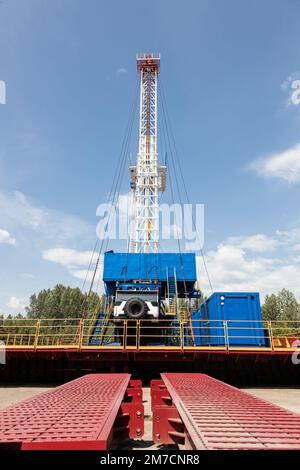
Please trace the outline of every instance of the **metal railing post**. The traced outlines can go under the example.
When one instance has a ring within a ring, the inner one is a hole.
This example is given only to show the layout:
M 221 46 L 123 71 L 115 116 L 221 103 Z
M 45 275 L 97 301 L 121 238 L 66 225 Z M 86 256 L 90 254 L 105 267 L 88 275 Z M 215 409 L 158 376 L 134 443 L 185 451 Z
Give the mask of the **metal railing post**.
M 35 351 L 38 345 L 38 342 L 40 330 L 41 320 L 38 320 L 36 326 L 35 338 L 34 343 L 34 349 Z
M 271 344 L 271 349 L 274 350 L 275 348 L 273 338 L 272 321 L 267 321 L 267 322 L 269 333 L 270 340 Z
M 140 320 L 137 320 L 136 333 L 136 344 L 137 350 L 139 350 L 140 344 Z
M 123 329 L 123 349 L 126 349 L 127 345 L 127 320 L 124 320 Z
M 179 320 L 180 323 L 179 324 L 180 343 L 180 349 L 183 350 L 184 348 L 184 327 L 183 320 Z
M 227 350 L 229 350 L 230 345 L 229 344 L 228 327 L 228 322 L 226 319 L 224 322 L 223 320 L 224 334 L 224 339 L 225 345 Z
M 83 341 L 84 322 L 86 320 L 82 319 L 81 319 L 79 323 L 79 337 L 78 346 L 79 350 L 81 350 Z

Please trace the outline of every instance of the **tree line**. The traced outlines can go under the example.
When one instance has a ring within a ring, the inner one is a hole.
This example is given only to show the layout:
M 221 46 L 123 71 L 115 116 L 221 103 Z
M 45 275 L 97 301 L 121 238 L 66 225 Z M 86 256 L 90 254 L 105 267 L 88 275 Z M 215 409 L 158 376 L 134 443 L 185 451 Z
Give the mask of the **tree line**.
M 28 306 L 25 309 L 26 314 L 10 315 L 6 316 L 5 318 L 18 320 L 23 318 L 30 319 L 48 318 L 50 319 L 58 318 L 62 319 L 65 318 L 80 319 L 82 315 L 87 318 L 91 318 L 104 307 L 104 296 L 99 296 L 96 292 L 91 292 L 89 297 L 87 293 L 82 293 L 79 288 L 74 288 L 60 284 L 58 284 L 52 288 L 44 289 L 37 293 L 35 293 L 30 297 Z M 0 315 L 0 319 L 4 319 L 4 315 Z
M 283 289 L 277 294 L 266 295 L 264 304 L 262 306 L 262 315 L 264 320 L 274 321 L 280 322 L 281 326 L 289 327 L 293 328 L 300 327 L 300 318 L 300 305 L 295 297 L 293 293 L 286 289 Z
M 104 305 L 104 296 L 100 296 L 96 293 L 92 292 L 87 300 L 87 293 L 82 293 L 80 289 L 59 284 L 50 289 L 44 289 L 30 297 L 29 304 L 25 309 L 25 315 L 19 314 L 14 316 L 10 315 L 6 318 L 14 319 L 18 320 L 24 318 L 32 319 L 47 318 L 66 318 L 80 319 L 84 310 L 86 318 L 92 318 L 98 312 L 103 311 Z M 262 310 L 263 319 L 266 320 L 292 322 L 300 321 L 300 305 L 292 292 L 286 289 L 283 289 L 277 294 L 266 295 Z M 206 297 L 202 294 L 201 299 L 197 299 L 200 304 Z M 4 319 L 4 315 L 0 315 L 0 319 Z

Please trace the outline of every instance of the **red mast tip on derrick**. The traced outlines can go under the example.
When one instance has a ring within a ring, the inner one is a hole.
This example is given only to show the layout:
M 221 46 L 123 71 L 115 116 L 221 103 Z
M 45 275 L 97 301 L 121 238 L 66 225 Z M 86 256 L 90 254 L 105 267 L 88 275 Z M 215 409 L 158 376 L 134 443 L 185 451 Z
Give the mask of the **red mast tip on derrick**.
M 159 73 L 160 71 L 160 54 L 158 53 L 143 53 L 141 54 L 137 54 L 136 58 L 137 60 L 137 68 L 139 72 L 144 71 L 154 73 L 154 72 Z

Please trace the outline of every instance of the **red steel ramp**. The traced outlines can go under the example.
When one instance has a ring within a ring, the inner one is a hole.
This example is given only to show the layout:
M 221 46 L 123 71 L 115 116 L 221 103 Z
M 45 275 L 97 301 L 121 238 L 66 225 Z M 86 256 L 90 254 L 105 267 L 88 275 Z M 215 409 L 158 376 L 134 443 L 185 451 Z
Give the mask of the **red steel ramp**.
M 300 449 L 300 416 L 249 394 L 206 375 L 195 373 L 163 373 L 161 381 L 154 381 L 151 385 L 151 391 L 153 418 L 153 440 L 157 443 L 164 444 L 177 443 L 180 448 L 191 449 L 206 449 L 211 450 L 224 449 L 257 449 L 261 450 L 272 449 Z
M 67 450 L 71 449 L 84 450 L 108 449 L 111 445 L 115 434 L 121 433 L 127 429 L 129 437 L 141 437 L 143 433 L 143 412 L 141 384 L 136 381 L 130 382 L 130 374 L 90 374 L 24 401 L 0 411 L 0 449 L 41 450 Z M 131 400 L 124 403 L 124 399 Z

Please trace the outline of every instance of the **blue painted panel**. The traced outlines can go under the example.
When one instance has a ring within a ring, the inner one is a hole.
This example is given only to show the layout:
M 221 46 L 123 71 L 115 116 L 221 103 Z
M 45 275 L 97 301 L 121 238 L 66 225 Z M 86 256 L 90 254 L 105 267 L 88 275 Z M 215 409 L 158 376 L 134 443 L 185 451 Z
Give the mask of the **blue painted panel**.
M 167 268 L 173 269 L 175 265 L 176 270 L 177 281 L 196 281 L 196 262 L 194 253 L 183 254 L 177 253 L 140 253 L 119 253 L 109 252 L 104 254 L 104 269 L 103 278 L 104 282 L 117 281 L 126 282 L 134 279 L 166 281 Z
M 263 326 L 259 295 L 258 293 L 239 293 L 217 292 L 210 297 L 201 305 L 199 310 L 193 314 L 192 319 L 193 330 L 195 337 L 195 345 L 201 345 L 224 346 L 226 343 L 225 337 L 227 333 L 224 328 L 223 321 L 227 319 L 228 331 L 228 342 L 229 346 L 269 346 L 269 340 L 268 335 Z

